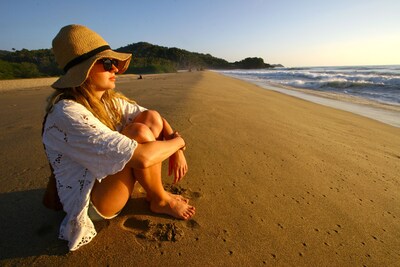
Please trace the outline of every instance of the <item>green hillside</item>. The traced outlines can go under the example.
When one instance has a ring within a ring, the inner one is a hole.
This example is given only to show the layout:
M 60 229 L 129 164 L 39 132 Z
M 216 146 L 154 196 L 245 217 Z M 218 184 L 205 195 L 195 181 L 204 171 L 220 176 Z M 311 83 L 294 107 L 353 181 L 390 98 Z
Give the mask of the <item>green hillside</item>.
M 155 45 L 144 42 L 135 43 L 116 49 L 120 52 L 132 53 L 133 59 L 126 73 L 138 74 L 157 73 L 166 73 L 175 72 L 179 70 L 227 69 L 240 68 L 248 69 L 259 68 L 269 68 L 273 65 L 265 64 L 263 58 L 247 58 L 241 61 L 232 63 L 220 58 L 213 57 L 212 55 L 186 51 L 175 47 L 171 48 Z M 49 77 L 62 75 L 62 70 L 58 68 L 53 54 L 51 49 L 47 49 L 31 50 L 24 49 L 15 51 L 8 51 L 0 50 L 0 79 L 30 78 L 39 77 Z

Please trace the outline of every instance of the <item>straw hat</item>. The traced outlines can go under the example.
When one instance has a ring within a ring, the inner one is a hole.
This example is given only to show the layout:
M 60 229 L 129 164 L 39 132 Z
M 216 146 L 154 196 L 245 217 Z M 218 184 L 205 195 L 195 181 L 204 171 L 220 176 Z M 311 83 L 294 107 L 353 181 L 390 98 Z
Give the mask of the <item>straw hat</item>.
M 119 60 L 118 68 L 118 73 L 122 73 L 125 72 L 129 65 L 131 58 L 131 54 L 117 52 L 112 50 L 107 42 L 99 35 L 97 33 L 86 27 L 81 25 L 69 25 L 62 28 L 53 40 L 52 45 L 55 58 L 59 66 L 64 70 L 65 74 L 59 78 L 56 82 L 52 84 L 52 87 L 56 89 L 61 88 L 68 88 L 80 86 L 86 79 L 92 67 L 97 60 L 103 58 L 111 58 Z

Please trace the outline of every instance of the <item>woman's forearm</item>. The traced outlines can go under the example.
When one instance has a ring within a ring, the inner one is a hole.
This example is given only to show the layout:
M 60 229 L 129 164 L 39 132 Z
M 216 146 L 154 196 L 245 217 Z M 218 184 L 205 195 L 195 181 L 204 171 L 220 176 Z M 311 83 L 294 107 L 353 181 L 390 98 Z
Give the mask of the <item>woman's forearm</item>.
M 169 157 L 185 145 L 184 140 L 180 137 L 176 137 L 166 141 L 156 141 L 139 144 L 135 150 L 131 160 L 129 163 L 132 168 L 136 168 L 140 169 L 147 168 L 157 163 L 161 162 Z
M 162 118 L 163 124 L 163 129 L 162 133 L 165 140 L 167 140 L 171 139 L 174 132 L 172 128 L 168 122 L 165 118 Z

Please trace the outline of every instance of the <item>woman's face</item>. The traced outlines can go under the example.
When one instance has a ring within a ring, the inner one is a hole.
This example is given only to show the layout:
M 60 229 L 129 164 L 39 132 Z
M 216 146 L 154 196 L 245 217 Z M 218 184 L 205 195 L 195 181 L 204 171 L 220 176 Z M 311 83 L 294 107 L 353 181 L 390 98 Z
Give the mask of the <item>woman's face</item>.
M 89 74 L 89 77 L 92 89 L 101 97 L 104 92 L 110 89 L 115 89 L 116 74 L 118 71 L 117 67 L 113 64 L 112 67 L 109 71 L 106 71 L 103 65 L 103 61 L 102 60 L 98 60 L 93 66 Z

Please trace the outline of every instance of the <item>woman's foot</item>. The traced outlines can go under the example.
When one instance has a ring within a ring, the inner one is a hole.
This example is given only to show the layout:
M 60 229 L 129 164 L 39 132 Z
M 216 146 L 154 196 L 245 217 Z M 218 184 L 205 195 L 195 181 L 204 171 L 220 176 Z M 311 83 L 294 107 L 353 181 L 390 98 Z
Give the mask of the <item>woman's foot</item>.
M 171 197 L 177 199 L 175 200 L 186 202 L 184 203 L 189 203 L 189 199 L 184 197 L 181 195 L 174 194 L 169 192 L 167 192 Z
M 157 213 L 166 214 L 174 217 L 179 219 L 188 220 L 194 216 L 195 212 L 195 208 L 186 202 L 176 198 L 177 195 L 173 195 L 169 193 L 168 193 L 166 198 L 165 200 L 157 201 L 151 201 L 150 205 L 150 209 L 154 212 Z
M 189 199 L 184 197 L 181 195 L 174 194 L 169 192 L 166 192 L 169 196 L 177 200 L 178 201 L 182 201 L 186 203 L 189 203 Z M 146 201 L 151 202 L 151 198 L 147 195 L 146 196 Z

